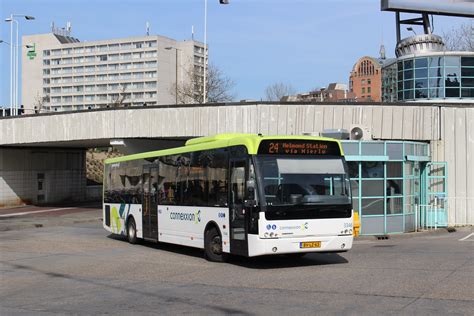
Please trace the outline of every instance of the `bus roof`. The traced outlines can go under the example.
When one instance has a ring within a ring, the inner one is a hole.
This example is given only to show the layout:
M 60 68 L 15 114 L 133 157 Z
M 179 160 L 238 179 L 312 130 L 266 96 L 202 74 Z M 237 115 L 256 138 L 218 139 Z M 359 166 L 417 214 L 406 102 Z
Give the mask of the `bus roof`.
M 143 159 L 161 156 L 177 154 L 218 148 L 223 148 L 233 146 L 242 145 L 246 147 L 249 154 L 257 154 L 260 143 L 265 140 L 314 140 L 334 142 L 337 142 L 342 156 L 343 154 L 343 150 L 341 144 L 337 139 L 321 137 L 309 136 L 282 135 L 268 136 L 264 136 L 260 134 L 245 134 L 231 133 L 229 134 L 218 134 L 213 136 L 201 137 L 188 140 L 184 146 L 168 149 L 134 154 L 105 160 L 105 164 L 121 162 L 138 159 Z

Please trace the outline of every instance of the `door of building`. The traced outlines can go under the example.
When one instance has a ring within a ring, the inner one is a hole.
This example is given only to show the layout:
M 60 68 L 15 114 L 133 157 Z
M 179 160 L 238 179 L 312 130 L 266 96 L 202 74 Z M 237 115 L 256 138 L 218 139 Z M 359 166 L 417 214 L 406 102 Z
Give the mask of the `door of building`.
M 448 220 L 447 215 L 447 162 L 431 162 L 426 164 L 423 178 L 425 193 L 422 197 L 422 202 L 420 208 L 420 223 L 422 227 L 430 228 L 447 227 Z

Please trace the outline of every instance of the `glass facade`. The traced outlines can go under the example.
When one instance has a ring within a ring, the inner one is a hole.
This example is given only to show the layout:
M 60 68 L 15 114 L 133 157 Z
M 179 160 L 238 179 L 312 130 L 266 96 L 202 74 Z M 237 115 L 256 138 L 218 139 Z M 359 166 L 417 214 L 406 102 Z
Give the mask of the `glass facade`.
M 439 56 L 419 57 L 409 58 L 397 61 L 397 96 L 399 101 L 410 101 L 428 99 L 474 99 L 474 56 L 438 55 Z
M 421 170 L 429 161 L 429 145 L 425 143 L 396 141 L 342 141 L 348 165 L 353 199 L 353 209 L 359 212 L 361 223 L 361 234 L 368 235 L 381 235 L 407 232 L 415 230 L 415 206 L 421 203 L 423 192 L 420 184 L 422 177 Z

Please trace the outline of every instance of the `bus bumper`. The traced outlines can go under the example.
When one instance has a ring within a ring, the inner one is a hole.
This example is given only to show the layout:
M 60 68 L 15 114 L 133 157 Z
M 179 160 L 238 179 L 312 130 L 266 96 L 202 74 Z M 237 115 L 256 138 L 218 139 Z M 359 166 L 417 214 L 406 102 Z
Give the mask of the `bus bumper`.
M 353 239 L 353 235 L 339 236 L 315 236 L 295 238 L 285 238 L 265 239 L 261 238 L 257 235 L 253 235 L 249 234 L 248 237 L 249 253 L 249 257 L 255 256 L 275 254 L 305 253 L 322 252 L 344 252 L 352 248 Z M 316 248 L 302 248 L 302 243 L 306 242 L 320 242 L 320 247 Z

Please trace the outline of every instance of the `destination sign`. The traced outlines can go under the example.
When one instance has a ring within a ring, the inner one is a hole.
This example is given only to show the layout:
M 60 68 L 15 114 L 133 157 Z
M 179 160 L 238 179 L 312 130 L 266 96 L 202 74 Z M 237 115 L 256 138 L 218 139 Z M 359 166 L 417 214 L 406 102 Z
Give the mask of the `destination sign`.
M 339 156 L 341 153 L 337 142 L 309 140 L 263 140 L 260 144 L 258 154 L 265 154 L 288 155 L 332 155 Z

